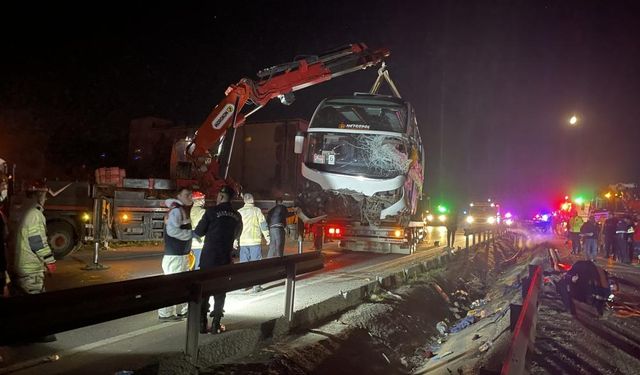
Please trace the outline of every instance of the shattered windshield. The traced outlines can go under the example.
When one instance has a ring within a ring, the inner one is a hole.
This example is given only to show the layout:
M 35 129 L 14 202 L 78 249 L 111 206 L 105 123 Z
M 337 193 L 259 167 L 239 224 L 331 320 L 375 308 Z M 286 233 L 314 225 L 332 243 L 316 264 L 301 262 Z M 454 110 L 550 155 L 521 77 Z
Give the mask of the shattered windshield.
M 407 171 L 411 162 L 407 155 L 407 145 L 402 138 L 382 135 L 342 133 L 309 133 L 309 145 L 305 159 L 305 164 L 310 168 L 321 171 L 373 178 L 393 178 Z
M 372 130 L 396 132 L 404 133 L 406 128 L 407 111 L 405 107 L 394 104 L 382 104 L 378 102 L 370 101 L 349 102 L 343 100 L 339 101 L 327 101 L 317 112 L 314 116 L 311 127 L 335 128 L 361 130 Z

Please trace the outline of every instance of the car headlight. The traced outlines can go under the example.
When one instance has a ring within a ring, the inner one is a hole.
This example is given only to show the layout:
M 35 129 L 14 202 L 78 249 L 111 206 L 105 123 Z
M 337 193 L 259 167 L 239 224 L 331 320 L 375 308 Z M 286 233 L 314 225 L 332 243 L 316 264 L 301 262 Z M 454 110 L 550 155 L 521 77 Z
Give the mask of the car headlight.
M 473 216 L 467 216 L 466 218 L 466 222 L 470 224 L 474 222 L 475 220 Z
M 496 222 L 496 218 L 492 216 L 491 216 L 487 218 L 487 223 L 492 224 L 494 224 Z
M 511 219 L 507 219 L 506 218 L 505 223 L 507 226 L 511 226 L 513 224 L 513 220 Z
M 447 218 L 446 217 L 445 215 L 440 215 L 439 214 L 438 219 L 441 222 L 445 222 Z
M 426 218 L 427 218 L 427 221 L 432 222 L 434 220 L 434 216 L 432 214 L 428 214 Z

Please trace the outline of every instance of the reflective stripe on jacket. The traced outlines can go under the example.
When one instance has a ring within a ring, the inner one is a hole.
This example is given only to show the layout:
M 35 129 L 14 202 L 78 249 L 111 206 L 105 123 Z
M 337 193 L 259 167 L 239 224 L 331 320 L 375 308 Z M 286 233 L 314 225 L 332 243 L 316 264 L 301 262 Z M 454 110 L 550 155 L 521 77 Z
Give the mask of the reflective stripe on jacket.
M 46 228 L 46 220 L 42 212 L 43 208 L 39 205 L 36 205 L 28 210 L 22 220 L 16 234 L 15 255 L 15 265 L 14 272 L 19 276 L 26 276 L 30 274 L 44 272 L 44 263 L 55 263 L 55 259 L 47 241 Z
M 242 217 L 243 229 L 239 242 L 241 246 L 245 246 L 260 245 L 262 241 L 261 234 L 268 242 L 269 238 L 269 234 L 267 224 L 264 216 L 261 210 L 253 204 L 246 204 L 241 208 L 238 211 Z

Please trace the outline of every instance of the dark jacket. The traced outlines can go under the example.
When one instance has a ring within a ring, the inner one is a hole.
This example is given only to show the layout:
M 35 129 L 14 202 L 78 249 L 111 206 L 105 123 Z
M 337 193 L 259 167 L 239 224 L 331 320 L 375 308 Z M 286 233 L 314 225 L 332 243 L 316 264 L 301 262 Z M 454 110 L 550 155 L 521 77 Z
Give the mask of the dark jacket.
M 227 202 L 215 206 L 207 209 L 194 231 L 197 236 L 205 238 L 199 266 L 202 269 L 211 268 L 215 266 L 230 264 L 234 240 L 239 239 L 242 229 L 242 219 L 238 211 Z
M 581 226 L 580 233 L 583 234 L 587 234 L 585 235 L 591 234 L 591 236 L 587 236 L 584 238 L 592 239 L 596 239 L 598 238 L 599 230 L 596 223 L 592 221 L 587 221 Z
M 615 237 L 616 232 L 616 228 L 618 221 L 618 219 L 614 217 L 610 217 L 605 220 L 604 225 L 604 236 L 610 238 Z
M 284 228 L 287 224 L 286 222 L 287 218 L 295 215 L 295 213 L 290 213 L 287 208 L 287 207 L 281 204 L 277 204 L 268 212 L 266 220 L 269 227 L 280 226 Z

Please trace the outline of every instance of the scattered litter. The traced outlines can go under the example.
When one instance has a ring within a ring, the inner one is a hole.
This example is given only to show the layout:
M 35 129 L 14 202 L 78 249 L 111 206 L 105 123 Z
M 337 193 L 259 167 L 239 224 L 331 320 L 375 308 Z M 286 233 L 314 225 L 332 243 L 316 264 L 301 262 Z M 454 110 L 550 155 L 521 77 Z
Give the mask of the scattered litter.
M 116 372 L 115 371 L 114 375 L 133 375 L 134 373 L 134 371 L 128 370 L 121 370 Z
M 444 321 L 441 321 L 437 323 L 436 328 L 441 335 L 446 335 L 447 333 L 448 326 L 447 325 Z
M 473 316 L 468 316 L 464 318 L 455 323 L 450 329 L 449 332 L 451 333 L 455 333 L 460 331 L 466 328 L 476 322 L 476 318 Z
M 479 307 L 481 307 L 488 303 L 488 299 L 478 299 L 474 301 L 470 304 L 471 309 L 476 309 Z
M 490 341 L 487 341 L 479 347 L 480 352 L 484 352 L 488 350 L 492 345 Z
M 485 310 L 472 309 L 467 312 L 467 316 L 472 316 L 476 318 L 476 320 L 480 320 L 485 318 L 487 315 L 487 311 Z
M 405 357 L 401 357 L 400 359 L 400 363 L 405 367 L 408 367 L 408 362 Z
M 448 351 L 438 356 L 437 359 L 440 359 L 445 357 L 453 353 L 453 351 Z
M 473 342 L 474 341 L 480 338 L 481 337 L 482 337 L 481 335 L 477 334 L 475 334 L 472 338 Z
M 401 296 L 390 291 L 387 291 L 387 295 L 388 294 L 393 297 L 399 300 L 403 300 L 403 298 Z
M 382 354 L 382 355 L 387 362 L 388 363 L 390 364 L 391 363 L 388 357 L 383 353 Z

